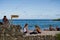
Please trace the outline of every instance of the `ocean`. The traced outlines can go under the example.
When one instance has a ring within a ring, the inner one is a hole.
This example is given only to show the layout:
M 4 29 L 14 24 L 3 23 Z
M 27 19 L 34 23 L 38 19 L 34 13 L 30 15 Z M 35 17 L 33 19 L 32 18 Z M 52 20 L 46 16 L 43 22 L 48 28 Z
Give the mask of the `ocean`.
M 36 24 L 37 25 L 42 29 L 40 30 L 42 30 L 50 28 L 49 27 L 49 25 L 52 25 L 55 29 L 57 25 L 59 28 L 60 26 L 60 21 L 53 21 L 49 19 L 13 19 L 11 23 L 16 25 L 20 25 L 22 28 L 22 30 L 24 26 L 27 22 L 28 26 L 29 31 L 30 30 L 34 30 Z M 1 18 L 0 21 L 1 22 L 2 22 Z

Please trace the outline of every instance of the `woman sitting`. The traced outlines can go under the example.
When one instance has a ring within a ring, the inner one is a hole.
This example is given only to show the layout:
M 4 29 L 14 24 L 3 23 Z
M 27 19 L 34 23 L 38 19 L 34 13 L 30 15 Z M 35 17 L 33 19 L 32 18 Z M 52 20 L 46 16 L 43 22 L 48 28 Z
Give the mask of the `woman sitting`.
M 36 33 L 41 33 L 41 31 L 40 27 L 36 25 L 35 28 L 37 29 L 34 29 L 38 32 Z
M 28 33 L 28 24 L 25 24 L 23 31 L 24 31 L 24 34 Z
M 39 26 L 35 25 L 35 30 L 29 34 L 36 34 L 41 33 L 41 30 Z

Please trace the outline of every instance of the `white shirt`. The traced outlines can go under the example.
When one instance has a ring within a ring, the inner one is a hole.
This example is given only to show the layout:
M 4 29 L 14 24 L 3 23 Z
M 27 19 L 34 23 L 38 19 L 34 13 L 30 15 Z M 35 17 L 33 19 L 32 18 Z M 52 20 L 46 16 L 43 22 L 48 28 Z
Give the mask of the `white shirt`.
M 23 31 L 26 32 L 27 31 L 25 27 Z

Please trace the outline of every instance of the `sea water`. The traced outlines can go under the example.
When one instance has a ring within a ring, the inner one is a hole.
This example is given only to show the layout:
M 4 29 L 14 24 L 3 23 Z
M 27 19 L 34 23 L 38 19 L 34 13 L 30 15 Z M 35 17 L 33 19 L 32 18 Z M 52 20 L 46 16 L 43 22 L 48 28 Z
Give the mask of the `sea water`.
M 34 30 L 36 24 L 37 25 L 42 29 L 40 30 L 42 30 L 50 28 L 49 27 L 49 25 L 52 25 L 55 29 L 57 25 L 59 28 L 60 26 L 60 21 L 55 21 L 48 19 L 13 19 L 11 23 L 16 25 L 20 25 L 22 28 L 22 30 L 24 26 L 27 22 L 28 26 L 29 31 L 30 30 Z M 0 20 L 1 23 L 3 21 L 1 20 Z

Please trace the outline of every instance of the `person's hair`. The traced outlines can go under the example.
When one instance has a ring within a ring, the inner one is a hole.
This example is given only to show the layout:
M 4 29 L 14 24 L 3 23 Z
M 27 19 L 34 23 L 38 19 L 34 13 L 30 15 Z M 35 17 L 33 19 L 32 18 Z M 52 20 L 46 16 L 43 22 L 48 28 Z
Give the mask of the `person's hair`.
M 21 25 L 17 25 L 17 29 L 22 29 Z
M 25 27 L 29 24 L 25 24 L 25 26 L 23 27 Z
M 35 25 L 35 28 L 39 28 L 39 29 L 41 28 L 37 25 Z
M 4 17 L 6 17 L 5 15 Z

